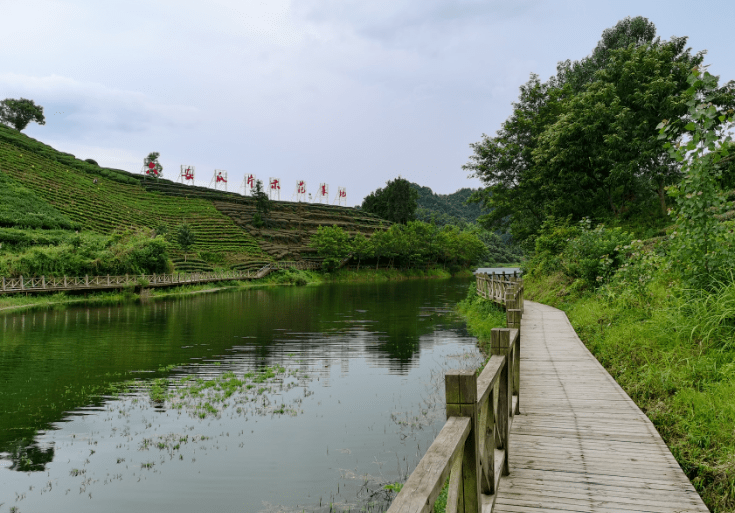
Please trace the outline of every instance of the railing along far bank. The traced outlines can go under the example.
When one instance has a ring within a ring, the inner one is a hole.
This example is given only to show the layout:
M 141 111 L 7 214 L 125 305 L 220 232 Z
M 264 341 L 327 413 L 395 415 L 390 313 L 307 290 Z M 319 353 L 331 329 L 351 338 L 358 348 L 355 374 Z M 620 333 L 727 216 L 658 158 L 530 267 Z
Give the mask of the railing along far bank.
M 509 474 L 510 444 L 510 430 L 514 416 L 520 412 L 520 326 L 523 309 L 523 281 L 515 275 L 483 274 L 477 274 L 477 294 L 486 299 L 499 303 L 506 308 L 507 328 L 493 328 L 491 336 L 491 357 L 479 377 L 472 371 L 450 371 L 445 376 L 446 406 L 447 421 L 389 508 L 388 513 L 428 513 L 434 511 L 434 504 L 445 483 L 449 478 L 446 512 L 490 512 L 493 508 L 502 476 Z
M 278 269 L 318 269 L 322 267 L 319 263 L 305 261 L 289 262 L 284 261 L 270 263 L 255 271 L 231 271 L 137 275 L 66 277 L 56 277 L 46 276 L 27 278 L 9 278 L 3 277 L 0 283 L 0 293 L 45 292 L 83 290 L 94 290 L 119 289 L 131 286 L 139 286 L 143 288 L 162 287 L 222 281 L 259 279 Z

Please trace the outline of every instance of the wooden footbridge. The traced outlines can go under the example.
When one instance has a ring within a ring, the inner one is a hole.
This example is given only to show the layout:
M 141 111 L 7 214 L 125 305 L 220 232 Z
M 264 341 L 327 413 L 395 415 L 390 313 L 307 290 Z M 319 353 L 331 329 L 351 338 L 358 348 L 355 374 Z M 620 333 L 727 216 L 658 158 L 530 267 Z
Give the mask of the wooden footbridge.
M 267 264 L 257 271 L 231 271 L 137 275 L 66 277 L 50 277 L 44 276 L 28 278 L 21 276 L 17 278 L 3 278 L 0 282 L 0 294 L 73 291 L 89 291 L 98 290 L 121 289 L 132 286 L 146 288 L 177 286 L 236 280 L 250 280 L 263 278 L 273 271 L 281 269 L 321 269 L 321 264 L 309 261 L 299 261 L 295 262 L 281 261 Z
M 472 372 L 455 371 L 446 374 L 447 422 L 390 507 L 389 512 L 432 512 L 435 501 L 448 477 L 447 512 L 557 513 L 562 511 L 611 513 L 652 512 L 708 512 L 704 504 L 649 420 L 583 345 L 562 310 L 523 300 L 523 281 L 512 275 L 477 275 L 477 294 L 505 306 L 509 328 L 492 330 L 492 358 L 478 377 Z

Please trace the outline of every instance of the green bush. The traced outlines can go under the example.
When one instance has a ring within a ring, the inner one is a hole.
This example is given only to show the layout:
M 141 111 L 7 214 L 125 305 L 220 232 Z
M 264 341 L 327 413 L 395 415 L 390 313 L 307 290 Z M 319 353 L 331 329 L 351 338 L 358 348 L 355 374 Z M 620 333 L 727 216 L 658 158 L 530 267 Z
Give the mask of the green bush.
M 113 237 L 107 237 L 91 234 L 72 235 L 65 241 L 56 246 L 35 246 L 21 252 L 9 253 L 0 255 L 0 274 L 6 276 L 67 276 L 141 274 L 162 273 L 171 272 L 171 266 L 166 241 L 161 237 L 151 238 L 148 232 L 117 234 Z
M 543 224 L 535 241 L 536 253 L 524 266 L 524 270 L 531 276 L 542 276 L 560 272 L 573 280 L 580 280 L 577 286 L 594 288 L 609 281 L 615 272 L 627 259 L 633 236 L 619 228 L 606 228 L 603 224 L 591 229 L 591 221 L 587 217 L 575 226 L 570 226 L 570 219 L 560 220 L 549 217 Z

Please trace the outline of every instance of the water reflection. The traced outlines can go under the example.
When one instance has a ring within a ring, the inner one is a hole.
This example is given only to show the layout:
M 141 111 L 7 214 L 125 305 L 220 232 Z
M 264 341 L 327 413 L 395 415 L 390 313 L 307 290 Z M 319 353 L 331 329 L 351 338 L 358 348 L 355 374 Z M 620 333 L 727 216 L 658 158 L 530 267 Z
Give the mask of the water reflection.
M 24 491 L 23 503 L 43 510 L 56 491 L 78 489 L 99 499 L 93 505 L 73 501 L 54 503 L 56 511 L 90 509 L 121 503 L 120 512 L 139 505 L 129 494 L 145 494 L 148 508 L 166 510 L 192 510 L 194 503 L 207 510 L 213 504 L 237 506 L 242 511 L 261 511 L 270 508 L 319 510 L 327 500 L 353 507 L 356 499 L 380 502 L 382 485 L 406 474 L 418 460 L 443 421 L 442 368 L 473 366 L 474 342 L 463 332 L 461 323 L 446 312 L 466 293 L 466 281 L 420 281 L 398 283 L 253 290 L 131 305 L 29 312 L 1 318 L 0 365 L 0 489 L 47 490 L 36 495 Z M 238 377 L 276 365 L 288 367 L 301 377 L 297 388 L 276 388 L 256 400 L 243 392 L 228 409 L 215 404 L 218 413 L 201 419 L 167 402 L 152 403 L 145 395 L 118 399 L 98 397 L 125 380 L 195 376 L 205 380 L 233 371 Z M 185 432 L 208 438 L 172 451 L 174 438 Z M 140 450 L 141 440 L 149 439 L 167 446 L 152 459 L 150 449 Z M 11 471 L 31 472 L 45 470 L 52 480 L 42 486 L 33 477 Z M 282 404 L 298 411 L 297 415 L 278 414 Z M 199 489 L 202 497 L 189 497 L 189 489 Z M 287 494 L 282 487 L 285 477 L 291 485 Z

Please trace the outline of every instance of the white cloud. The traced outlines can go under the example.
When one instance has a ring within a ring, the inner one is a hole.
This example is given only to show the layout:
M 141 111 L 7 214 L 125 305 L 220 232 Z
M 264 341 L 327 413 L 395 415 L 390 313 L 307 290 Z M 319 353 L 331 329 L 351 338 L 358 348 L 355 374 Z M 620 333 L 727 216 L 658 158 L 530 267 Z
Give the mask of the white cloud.
M 161 128 L 172 129 L 190 128 L 202 117 L 197 109 L 190 106 L 160 103 L 141 92 L 110 88 L 98 83 L 78 81 L 72 78 L 55 75 L 38 77 L 10 73 L 0 74 L 0 87 L 7 97 L 20 97 L 31 98 L 38 104 L 43 106 L 49 132 L 54 133 L 60 132 L 73 133 L 82 137 L 115 137 L 115 133 L 148 132 Z

